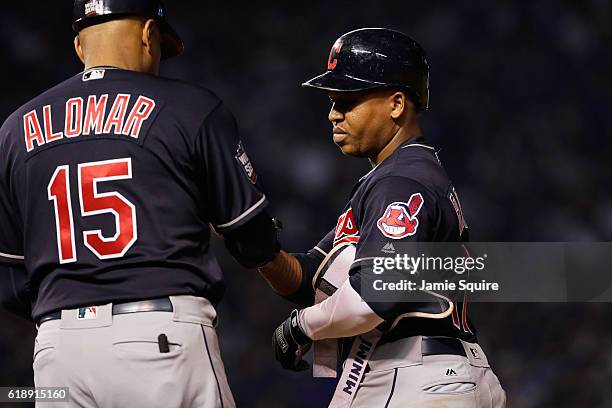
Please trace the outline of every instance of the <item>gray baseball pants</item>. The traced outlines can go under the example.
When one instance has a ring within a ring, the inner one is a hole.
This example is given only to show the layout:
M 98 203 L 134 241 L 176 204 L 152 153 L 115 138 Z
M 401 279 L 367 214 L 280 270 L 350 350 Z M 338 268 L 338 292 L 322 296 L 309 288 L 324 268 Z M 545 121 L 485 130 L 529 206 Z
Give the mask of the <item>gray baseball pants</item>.
M 133 408 L 172 407 L 235 407 L 222 362 L 214 323 L 216 319 L 216 311 L 207 299 L 189 296 L 170 297 L 174 312 L 144 312 L 112 315 L 112 305 L 98 306 L 94 317 L 89 312 L 84 320 L 82 314 L 79 318 L 77 310 L 63 310 L 61 320 L 46 321 L 39 328 L 35 344 L 33 365 L 35 386 L 40 387 L 69 387 L 70 403 L 42 403 L 37 406 L 44 408 L 67 407 Z M 167 337 L 167 346 L 160 343 L 158 338 L 161 333 Z
M 506 396 L 498 379 L 491 369 L 484 353 L 478 344 L 463 342 L 467 357 L 456 355 L 439 355 L 423 356 L 421 352 L 421 336 L 416 336 L 377 346 L 369 362 L 370 370 L 366 372 L 350 408 L 369 408 L 373 407 L 392 408 L 504 408 L 506 403 Z

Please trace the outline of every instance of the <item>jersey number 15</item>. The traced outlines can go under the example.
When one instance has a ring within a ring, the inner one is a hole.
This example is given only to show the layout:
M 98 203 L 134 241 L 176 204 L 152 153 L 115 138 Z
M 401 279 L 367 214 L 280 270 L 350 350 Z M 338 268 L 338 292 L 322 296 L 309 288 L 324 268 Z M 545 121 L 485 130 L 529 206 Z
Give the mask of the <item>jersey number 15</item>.
M 111 213 L 115 217 L 116 232 L 113 237 L 104 237 L 101 230 L 95 230 L 83 231 L 83 237 L 84 245 L 100 259 L 109 259 L 123 257 L 137 240 L 136 208 L 133 204 L 118 192 L 99 193 L 97 187 L 98 183 L 108 181 L 132 179 L 132 166 L 130 158 L 78 164 L 78 192 L 81 216 L 84 217 Z M 77 258 L 75 243 L 74 221 L 70 185 L 70 169 L 68 165 L 57 166 L 48 186 L 48 199 L 54 203 L 57 241 L 60 264 L 76 262 Z

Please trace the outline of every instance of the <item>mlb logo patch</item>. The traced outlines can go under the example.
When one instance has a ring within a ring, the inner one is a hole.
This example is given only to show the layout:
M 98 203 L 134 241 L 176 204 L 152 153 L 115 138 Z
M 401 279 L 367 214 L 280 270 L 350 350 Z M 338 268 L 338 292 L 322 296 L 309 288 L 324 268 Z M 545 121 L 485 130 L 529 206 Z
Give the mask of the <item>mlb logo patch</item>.
M 377 221 L 377 227 L 385 237 L 393 239 L 399 239 L 416 234 L 419 224 L 417 216 L 423 206 L 424 200 L 420 193 L 413 193 L 407 202 L 393 202 L 387 206 L 383 214 Z
M 104 1 L 102 0 L 90 0 L 85 3 L 85 14 L 87 17 L 99 15 L 103 15 L 104 13 Z
M 97 307 L 84 307 L 78 309 L 78 320 L 89 320 L 96 319 L 97 317 Z
M 96 80 L 104 78 L 105 73 L 105 69 L 93 69 L 95 70 L 91 70 L 84 73 L 82 79 L 83 82 L 94 80 Z

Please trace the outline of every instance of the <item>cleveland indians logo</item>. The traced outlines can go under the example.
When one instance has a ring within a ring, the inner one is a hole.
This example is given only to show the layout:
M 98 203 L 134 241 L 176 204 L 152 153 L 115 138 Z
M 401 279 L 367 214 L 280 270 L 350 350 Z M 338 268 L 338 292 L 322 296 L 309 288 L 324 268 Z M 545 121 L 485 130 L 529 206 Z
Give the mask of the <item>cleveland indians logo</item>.
M 335 58 L 340 52 L 342 48 L 343 44 L 343 42 L 339 41 L 337 41 L 332 48 L 329 55 L 327 68 L 329 69 L 327 70 L 334 70 L 338 64 L 338 60 L 339 59 Z
M 424 200 L 420 193 L 413 193 L 407 203 L 401 202 L 394 202 L 388 205 L 383 214 L 377 222 L 377 226 L 384 236 L 393 239 L 399 239 L 416 234 L 419 223 L 417 216 L 422 207 Z

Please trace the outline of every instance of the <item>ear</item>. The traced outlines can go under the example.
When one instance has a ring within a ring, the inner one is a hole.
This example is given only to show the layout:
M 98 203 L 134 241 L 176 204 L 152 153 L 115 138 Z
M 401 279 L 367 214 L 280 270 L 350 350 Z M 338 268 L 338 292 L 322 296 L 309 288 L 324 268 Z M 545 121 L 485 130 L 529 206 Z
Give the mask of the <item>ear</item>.
M 145 21 L 142 32 L 142 42 L 145 47 L 150 55 L 153 55 L 155 51 L 155 47 L 159 46 L 161 35 L 157 23 L 154 19 L 149 19 Z
M 84 54 L 82 48 L 82 46 L 80 41 L 80 37 L 78 34 L 74 39 L 74 46 L 76 54 L 83 64 L 85 64 Z
M 391 118 L 395 120 L 399 119 L 408 107 L 407 104 L 411 103 L 406 97 L 403 92 L 395 92 L 389 97 L 389 101 L 391 106 Z

